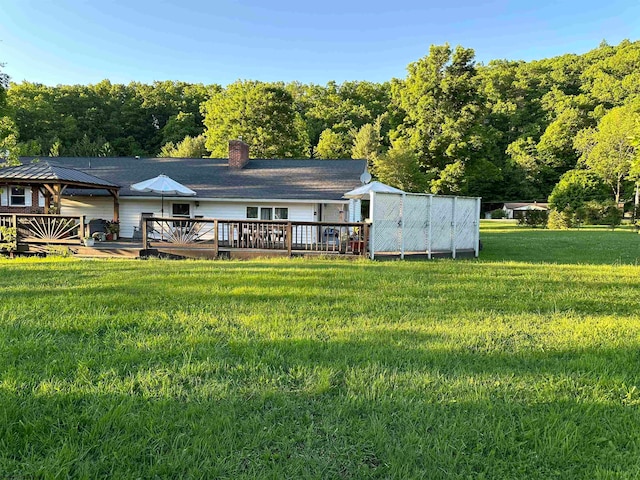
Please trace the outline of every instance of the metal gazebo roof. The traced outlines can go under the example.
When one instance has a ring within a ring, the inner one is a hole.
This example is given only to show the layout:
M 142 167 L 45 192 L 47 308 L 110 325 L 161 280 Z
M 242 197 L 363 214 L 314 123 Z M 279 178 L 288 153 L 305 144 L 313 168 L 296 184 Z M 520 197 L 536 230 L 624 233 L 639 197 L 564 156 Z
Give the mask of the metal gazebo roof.
M 56 213 L 60 214 L 62 194 L 67 187 L 72 187 L 90 189 L 107 190 L 114 200 L 114 220 L 119 220 L 119 192 L 120 186 L 79 170 L 50 163 L 45 160 L 21 165 L 0 168 L 0 185 L 28 186 L 37 188 L 45 198 L 45 207 L 47 212 L 52 204 Z
M 89 188 L 114 189 L 120 189 L 118 185 L 107 181 L 100 178 L 75 169 L 52 164 L 46 161 L 41 162 L 26 164 L 15 166 L 0 168 L 0 181 L 4 182 L 9 181 L 13 184 L 34 184 L 57 183 L 71 186 L 75 186 Z

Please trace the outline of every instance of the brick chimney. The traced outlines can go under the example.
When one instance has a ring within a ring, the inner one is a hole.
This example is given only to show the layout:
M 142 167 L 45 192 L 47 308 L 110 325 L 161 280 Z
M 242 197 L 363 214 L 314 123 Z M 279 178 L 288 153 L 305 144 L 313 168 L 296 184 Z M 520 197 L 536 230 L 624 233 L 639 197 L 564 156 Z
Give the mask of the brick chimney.
M 247 163 L 249 159 L 249 146 L 241 140 L 229 140 L 229 167 L 233 169 L 242 169 Z

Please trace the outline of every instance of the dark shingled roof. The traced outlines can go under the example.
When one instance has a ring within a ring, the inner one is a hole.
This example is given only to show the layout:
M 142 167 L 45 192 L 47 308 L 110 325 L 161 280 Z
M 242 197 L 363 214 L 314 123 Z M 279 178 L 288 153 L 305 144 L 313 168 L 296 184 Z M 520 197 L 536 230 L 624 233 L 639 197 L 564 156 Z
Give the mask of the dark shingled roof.
M 120 196 L 157 196 L 157 194 L 132 191 L 130 185 L 164 174 L 197 192 L 199 198 L 264 199 L 340 200 L 345 193 L 361 185 L 359 178 L 366 168 L 366 160 L 251 159 L 242 170 L 228 168 L 228 159 L 198 158 L 107 158 L 55 157 L 57 164 L 87 172 L 100 178 L 120 185 Z M 27 164 L 31 158 L 20 159 Z M 85 193 L 98 194 L 94 191 Z
M 50 181 L 56 183 L 82 184 L 88 186 L 92 186 L 114 188 L 118 188 L 117 184 L 79 170 L 65 166 L 58 165 L 47 161 L 40 161 L 36 163 L 24 163 L 23 165 L 0 168 L 0 179 L 27 182 L 29 181 L 44 182 Z

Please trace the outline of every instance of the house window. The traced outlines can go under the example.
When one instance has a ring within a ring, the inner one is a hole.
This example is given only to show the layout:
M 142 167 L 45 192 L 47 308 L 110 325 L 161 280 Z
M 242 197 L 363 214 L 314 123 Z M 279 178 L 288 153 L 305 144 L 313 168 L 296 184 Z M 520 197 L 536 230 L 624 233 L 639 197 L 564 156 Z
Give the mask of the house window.
M 288 218 L 288 208 L 275 208 L 275 217 L 273 217 L 277 220 L 287 220 Z
M 284 220 L 288 219 L 288 208 L 259 207 L 246 207 L 246 218 L 249 219 L 272 220 Z
M 272 220 L 273 216 L 273 212 L 272 208 L 260 208 L 260 219 L 263 220 Z
M 247 207 L 246 212 L 246 218 L 249 219 L 257 219 L 258 217 L 258 207 Z
M 25 188 L 21 187 L 11 187 L 10 197 L 10 201 L 9 206 L 26 206 L 26 195 Z
M 187 203 L 173 203 L 172 206 L 172 213 L 173 217 L 182 217 L 189 218 L 190 216 L 190 205 Z

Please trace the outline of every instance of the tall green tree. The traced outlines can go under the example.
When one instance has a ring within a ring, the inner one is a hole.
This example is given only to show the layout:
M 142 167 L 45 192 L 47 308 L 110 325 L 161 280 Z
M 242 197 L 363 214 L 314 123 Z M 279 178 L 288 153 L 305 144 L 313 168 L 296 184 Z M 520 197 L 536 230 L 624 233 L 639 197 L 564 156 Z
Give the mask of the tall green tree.
M 385 154 L 381 155 L 374 160 L 373 173 L 380 181 L 405 191 L 421 193 L 428 191 L 430 181 L 432 178 L 424 173 L 420 168 L 418 162 L 418 156 L 408 140 L 402 137 L 399 137 L 392 141 L 392 146 Z
M 301 130 L 298 115 L 294 109 L 292 95 L 281 86 L 253 81 L 237 81 L 221 91 L 216 93 L 203 104 L 206 144 L 213 157 L 226 157 L 228 153 L 228 140 L 241 137 L 250 147 L 250 154 L 257 158 L 303 158 L 308 151 L 305 135 Z
M 349 150 L 350 144 L 349 138 L 344 134 L 338 133 L 330 129 L 326 129 L 321 134 L 316 150 L 316 154 L 317 158 L 326 159 L 337 159 L 350 158 L 350 154 Z
M 473 130 L 480 115 L 481 103 L 477 91 L 475 79 L 476 69 L 473 50 L 460 47 L 453 50 L 447 45 L 431 46 L 429 55 L 409 65 L 407 79 L 402 83 L 396 85 L 393 92 L 394 98 L 407 115 L 401 129 L 421 158 L 421 162 L 424 167 L 442 169 L 449 163 L 468 160 L 480 140 Z
M 0 167 L 19 165 L 18 131 L 14 122 L 10 118 L 5 116 L 6 117 L 0 117 Z
M 351 149 L 351 158 L 358 159 L 367 159 L 369 168 L 371 168 L 376 160 L 382 152 L 382 142 L 381 127 L 382 117 L 379 117 L 373 124 L 369 123 L 365 124 L 357 131 L 352 131 L 353 141 L 353 145 Z
M 638 111 L 636 106 L 631 105 L 623 107 L 616 107 L 606 114 L 599 122 L 597 128 L 591 128 L 580 131 L 575 141 L 575 148 L 582 153 L 581 161 L 590 169 L 597 173 L 611 189 L 616 203 L 620 202 L 624 180 L 628 175 L 636 153 L 630 133 L 635 130 Z

